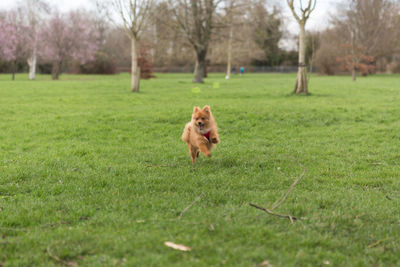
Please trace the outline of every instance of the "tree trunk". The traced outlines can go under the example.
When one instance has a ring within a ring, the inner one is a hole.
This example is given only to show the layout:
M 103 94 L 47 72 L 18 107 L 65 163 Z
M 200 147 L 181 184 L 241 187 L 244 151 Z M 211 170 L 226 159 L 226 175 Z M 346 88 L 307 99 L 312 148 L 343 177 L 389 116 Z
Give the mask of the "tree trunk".
M 233 27 L 231 24 L 230 29 L 228 43 L 228 47 L 227 64 L 226 79 L 229 79 L 231 74 L 231 65 L 232 51 L 232 47 L 233 31 Z
M 140 83 L 141 69 L 139 66 L 137 69 L 137 78 L 135 82 L 136 82 L 135 87 L 136 88 L 138 88 L 138 91 L 135 92 L 138 92 L 139 91 L 140 85 Z
M 15 74 L 17 66 L 17 65 L 16 61 L 17 63 L 16 59 L 13 63 L 12 74 L 12 79 L 14 82 L 15 78 Z
M 194 73 L 193 83 L 201 83 L 205 82 L 203 80 L 205 72 L 206 62 L 206 51 L 204 50 L 196 50 L 197 55 Z
M 36 69 L 37 59 L 37 37 L 38 39 L 37 34 L 36 32 L 34 39 L 32 54 L 30 56 L 27 61 L 29 68 L 29 78 L 30 80 L 34 80 L 35 78 Z
M 138 66 L 138 43 L 136 37 L 131 37 L 131 91 L 134 92 L 139 92 L 140 82 L 140 69 Z
M 59 78 L 59 76 L 61 72 L 61 62 L 53 62 L 52 69 L 52 80 L 58 80 Z
M 36 64 L 37 60 L 36 53 L 32 54 L 32 56 L 28 58 L 27 62 L 29 67 L 29 78 L 30 80 L 34 80 L 35 78 L 36 68 Z
M 305 47 L 306 49 L 305 42 L 305 23 L 300 23 L 299 46 L 299 61 L 298 72 L 294 89 L 294 93 L 297 94 L 308 94 L 307 73 L 305 61 Z
M 352 60 L 352 80 L 355 81 L 356 81 L 356 65 L 358 60 L 357 59 L 355 43 L 355 35 L 354 30 L 352 30 L 350 31 L 351 35 L 351 42 Z

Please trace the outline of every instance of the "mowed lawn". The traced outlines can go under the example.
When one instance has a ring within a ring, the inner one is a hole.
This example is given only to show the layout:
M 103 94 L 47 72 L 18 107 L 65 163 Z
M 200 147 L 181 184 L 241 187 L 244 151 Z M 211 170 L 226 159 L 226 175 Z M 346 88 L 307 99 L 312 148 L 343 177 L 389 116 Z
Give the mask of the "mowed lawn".
M 49 76 L 39 76 L 36 81 L 27 81 L 27 74 L 19 74 L 13 82 L 10 75 L 0 75 L 0 266 L 42 266 L 55 265 L 108 266 L 252 266 L 267 261 L 274 266 L 400 266 L 400 76 L 378 75 L 360 78 L 354 83 L 349 76 L 326 77 L 312 76 L 310 80 L 310 97 L 290 95 L 295 79 L 295 74 L 251 74 L 226 80 L 223 74 L 211 74 L 202 85 L 191 84 L 191 74 L 157 74 L 157 78 L 141 82 L 141 92 L 135 95 L 129 91 L 129 75 L 103 76 L 62 75 L 60 81 L 51 81 Z M 202 155 L 193 167 L 186 146 L 180 139 L 183 127 L 190 119 L 193 105 L 210 105 L 219 126 L 221 142 L 208 159 Z M 287 199 L 276 211 L 298 217 L 297 222 L 269 215 L 250 206 L 250 202 L 269 208 L 304 171 L 296 160 L 306 167 L 306 174 Z M 164 245 L 165 240 L 193 248 L 190 252 L 174 250 Z

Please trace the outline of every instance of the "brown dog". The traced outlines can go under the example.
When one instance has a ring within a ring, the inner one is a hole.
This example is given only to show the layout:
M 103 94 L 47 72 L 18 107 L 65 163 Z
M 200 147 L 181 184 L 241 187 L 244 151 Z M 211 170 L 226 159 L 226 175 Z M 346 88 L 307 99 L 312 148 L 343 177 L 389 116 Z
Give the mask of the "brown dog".
M 221 141 L 219 139 L 217 125 L 214 119 L 209 106 L 205 106 L 201 109 L 198 107 L 194 107 L 192 118 L 191 122 L 187 123 L 184 129 L 182 136 L 182 140 L 187 143 L 190 155 L 194 164 L 196 159 L 199 156 L 199 149 L 205 156 L 209 157 L 211 156 L 210 151 L 211 150 Z

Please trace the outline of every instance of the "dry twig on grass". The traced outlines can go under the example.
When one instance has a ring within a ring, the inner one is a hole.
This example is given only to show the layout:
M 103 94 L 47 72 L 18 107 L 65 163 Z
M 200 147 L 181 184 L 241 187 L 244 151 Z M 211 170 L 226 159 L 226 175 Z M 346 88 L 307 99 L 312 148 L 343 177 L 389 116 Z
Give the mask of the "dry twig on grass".
M 389 239 L 388 236 L 387 238 L 381 239 L 371 244 L 366 247 L 367 249 L 375 247 L 381 243 Z
M 297 218 L 289 214 L 282 214 L 274 212 L 273 210 L 281 206 L 287 199 L 289 195 L 292 191 L 294 188 L 304 176 L 306 172 L 305 168 L 298 160 L 291 156 L 292 160 L 293 160 L 297 162 L 303 169 L 303 171 L 301 175 L 297 178 L 283 195 L 280 199 L 276 200 L 270 209 L 265 208 L 252 203 L 249 203 L 249 205 L 258 209 L 262 210 L 268 214 L 280 217 L 289 219 L 292 223 L 297 220 Z
M 61 259 L 57 256 L 52 253 L 50 249 L 50 246 L 48 246 L 46 250 L 48 255 L 53 259 L 58 262 L 66 266 L 73 267 L 75 267 L 79 265 L 74 261 L 69 261 L 71 262 L 65 261 Z
M 277 213 L 265 208 L 264 208 L 252 203 L 249 203 L 249 205 L 258 209 L 262 210 L 267 213 L 271 215 L 277 216 L 280 217 L 287 218 L 292 222 L 296 221 L 297 219 L 297 218 L 288 214 L 286 215 Z
M 204 194 L 205 193 L 201 193 L 196 199 L 181 212 L 178 218 L 178 220 L 181 219 L 182 215 L 197 202 L 200 201 Z
M 294 188 L 298 183 L 304 176 L 306 171 L 305 167 L 296 159 L 294 157 L 290 157 L 293 158 L 291 159 L 297 162 L 303 169 L 303 173 L 295 180 L 286 192 L 280 200 L 274 201 L 276 202 L 272 205 L 271 210 L 278 208 L 281 205 L 285 202 L 288 196 L 292 191 Z
M 4 227 L 0 227 L 0 230 L 10 231 L 21 232 L 27 232 L 28 230 L 29 229 L 20 228 Z

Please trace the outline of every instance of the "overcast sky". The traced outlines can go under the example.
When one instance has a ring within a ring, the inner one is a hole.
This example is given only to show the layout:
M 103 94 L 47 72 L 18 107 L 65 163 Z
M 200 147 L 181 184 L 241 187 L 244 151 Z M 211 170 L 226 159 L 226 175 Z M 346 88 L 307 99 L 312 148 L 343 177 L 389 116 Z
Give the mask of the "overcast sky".
M 339 3 L 344 1 L 342 0 L 317 0 L 317 5 L 315 10 L 311 15 L 309 20 L 307 24 L 307 30 L 320 30 L 324 28 L 328 25 L 329 13 L 334 11 Z M 52 6 L 56 6 L 60 11 L 67 10 L 79 9 L 83 7 L 89 9 L 93 7 L 93 0 L 47 0 Z M 293 27 L 297 30 L 295 22 L 286 4 L 286 0 L 275 0 L 275 2 L 280 3 L 284 9 L 283 15 L 292 21 L 288 26 L 291 32 L 294 30 Z M 16 5 L 19 0 L 0 0 L 0 9 L 9 9 Z
M 329 14 L 334 13 L 339 4 L 343 2 L 344 4 L 345 0 L 317 0 L 317 4 L 315 9 L 311 15 L 308 21 L 306 26 L 306 30 L 321 30 L 327 27 L 329 23 Z M 88 9 L 93 9 L 94 0 L 46 0 L 51 6 L 55 7 L 60 11 L 65 11 L 85 8 Z M 298 26 L 286 4 L 286 0 L 269 0 L 270 2 L 274 2 L 280 4 L 283 9 L 283 16 L 289 20 L 285 24 L 291 34 L 298 34 Z M 16 5 L 20 0 L 0 0 L 0 9 L 10 9 Z M 289 38 L 290 39 L 284 38 L 281 42 L 282 47 L 289 49 L 294 49 L 296 46 L 293 39 Z M 304 4 L 308 0 L 303 0 Z
M 57 6 L 60 11 L 64 10 L 68 10 L 81 8 L 83 7 L 88 8 L 92 7 L 92 1 L 90 0 L 48 0 L 47 2 L 51 4 L 53 6 Z M 11 8 L 16 5 L 19 1 L 17 0 L 0 0 L 0 9 L 7 9 Z

